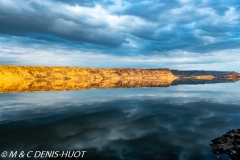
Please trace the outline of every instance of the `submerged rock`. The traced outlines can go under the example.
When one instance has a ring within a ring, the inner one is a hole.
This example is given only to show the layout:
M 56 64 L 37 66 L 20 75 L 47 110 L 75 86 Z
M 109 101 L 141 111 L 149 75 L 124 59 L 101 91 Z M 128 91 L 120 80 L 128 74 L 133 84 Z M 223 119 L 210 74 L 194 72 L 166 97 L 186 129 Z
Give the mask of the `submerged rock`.
M 231 130 L 227 132 L 227 133 L 222 136 L 212 140 L 212 145 L 211 143 L 213 153 L 218 154 L 228 154 L 232 160 L 240 160 L 240 129 L 236 129 L 238 130 Z

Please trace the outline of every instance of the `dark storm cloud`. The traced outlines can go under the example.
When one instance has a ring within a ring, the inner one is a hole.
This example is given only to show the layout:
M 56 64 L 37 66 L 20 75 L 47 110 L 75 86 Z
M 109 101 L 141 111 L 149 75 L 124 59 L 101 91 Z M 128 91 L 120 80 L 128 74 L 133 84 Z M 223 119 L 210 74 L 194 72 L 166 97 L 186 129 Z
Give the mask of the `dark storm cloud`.
M 64 0 L 51 0 L 56 2 L 65 3 L 71 5 L 75 6 L 73 5 L 79 5 L 89 7 L 93 7 L 95 3 L 96 2 L 99 0 L 90 0 L 92 1 L 86 0 L 66 0 L 68 1 Z
M 93 17 L 87 13 L 82 12 L 82 14 L 75 15 L 68 15 L 67 10 L 62 12 L 56 8 L 61 7 L 64 11 L 64 5 L 62 4 L 56 7 L 50 5 L 55 5 L 48 2 L 42 3 L 39 1 L 26 1 L 25 4 L 20 2 L 11 2 L 16 6 L 11 6 L 6 2 L 1 2 L 2 4 L 0 10 L 0 32 L 4 34 L 14 35 L 21 36 L 27 36 L 37 34 L 45 34 L 46 40 L 50 36 L 56 36 L 67 40 L 83 42 L 104 45 L 109 46 L 113 46 L 118 45 L 125 42 L 124 37 L 117 32 L 110 28 L 107 23 L 99 21 L 95 23 Z M 55 11 L 51 9 L 55 8 Z
M 239 5 L 236 0 L 228 1 L 189 1 L 185 0 L 157 1 L 103 1 L 99 0 L 91 1 L 82 0 L 78 1 L 74 0 L 66 1 L 59 0 L 45 1 L 39 1 L 35 0 L 31 1 L 1 1 L 0 10 L 0 32 L 3 34 L 14 35 L 39 39 L 61 43 L 61 39 L 75 43 L 82 44 L 83 49 L 87 43 L 114 47 L 118 46 L 117 55 L 128 55 L 129 51 L 135 53 L 143 54 L 156 53 L 178 49 L 195 52 L 210 52 L 225 49 L 239 48 L 238 44 L 240 32 L 240 27 Z M 220 44 L 224 41 L 226 48 L 211 47 L 216 44 Z M 107 49 L 95 46 L 101 53 Z
M 92 1 L 86 0 L 66 0 L 68 1 L 64 0 L 52 0 L 52 1 L 68 4 L 73 6 L 78 5 L 88 7 L 94 7 L 96 3 L 99 3 L 105 6 L 111 5 L 114 4 L 114 1 L 97 0 L 90 0 Z
M 213 43 L 205 45 L 207 46 L 203 48 L 202 46 L 197 46 L 192 49 L 192 51 L 203 52 L 208 53 L 206 52 L 211 52 L 213 50 L 219 50 L 232 49 L 239 48 L 240 44 L 240 40 L 239 42 L 240 39 L 231 39 L 227 40 L 223 40 Z

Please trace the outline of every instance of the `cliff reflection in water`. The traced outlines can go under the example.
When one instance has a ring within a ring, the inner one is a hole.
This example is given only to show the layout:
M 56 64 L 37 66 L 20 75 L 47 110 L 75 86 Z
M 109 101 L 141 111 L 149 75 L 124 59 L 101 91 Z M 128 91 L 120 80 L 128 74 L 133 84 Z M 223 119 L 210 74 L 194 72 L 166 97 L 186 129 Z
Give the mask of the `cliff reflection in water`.
M 38 80 L 30 81 L 26 80 L 12 83 L 2 81 L 0 85 L 0 92 L 4 93 L 17 92 L 25 92 L 48 91 L 56 91 L 79 90 L 92 89 L 115 88 L 131 88 L 154 87 L 168 87 L 176 85 L 204 84 L 225 83 L 231 83 L 236 82 L 235 80 L 223 79 L 202 80 L 196 79 L 183 79 L 179 78 L 174 80 L 168 79 L 159 79 L 147 80 L 143 79 L 135 80 L 137 79 L 123 80 L 118 80 L 106 79 L 99 81 L 84 80 L 80 81 L 80 80 L 76 81 L 58 80 Z
M 165 69 L 145 69 L 117 68 L 89 68 L 67 67 L 50 67 L 42 66 L 38 67 L 36 66 L 0 66 L 0 93 L 21 92 L 50 91 L 82 90 L 89 89 L 114 88 L 130 88 L 153 87 L 168 87 L 172 85 L 187 84 L 200 84 L 217 83 L 234 82 L 240 80 L 240 75 L 235 72 L 202 71 L 180 71 Z
M 49 67 L 41 66 L 43 67 L 31 66 L 0 66 L 0 92 L 4 93 L 13 92 L 23 92 L 46 91 L 54 91 L 75 90 L 79 90 L 101 88 L 128 88 L 151 87 L 165 87 L 169 86 L 176 77 L 173 75 L 169 69 L 141 69 L 111 68 L 89 68 L 67 67 Z
M 117 160 L 126 159 L 132 160 L 139 159 L 175 160 L 184 159 L 188 160 L 197 159 L 216 159 L 217 155 L 212 153 L 210 144 L 211 140 L 224 134 L 229 129 L 238 128 L 240 119 L 239 117 L 240 103 L 239 97 L 240 93 L 239 82 L 235 83 L 228 83 L 209 85 L 181 85 L 165 88 L 151 88 L 117 89 L 87 90 L 67 92 L 44 92 L 0 94 L 0 129 L 0 151 L 23 150 L 27 151 L 32 150 L 86 150 L 87 152 L 84 159 L 102 159 L 106 160 L 119 159 Z M 221 160 L 230 160 L 227 156 L 221 155 Z
M 180 79 L 156 79 L 150 80 L 146 79 L 139 79 L 119 80 L 105 79 L 100 81 L 82 80 L 75 81 L 67 80 L 37 80 L 31 81 L 33 80 L 27 80 L 11 83 L 2 81 L 1 83 L 0 81 L 0 93 L 21 92 L 26 92 L 47 91 L 59 91 L 78 90 L 93 89 L 116 88 L 131 88 L 154 87 L 168 87 L 176 85 L 186 85 L 195 84 L 193 85 L 202 84 L 227 83 L 231 83 L 236 82 L 235 80 L 223 79 L 202 80 L 198 79 L 188 79 L 184 78 L 184 79 L 179 78 Z
M 61 151 L 82 150 L 87 151 L 83 159 L 126 160 L 147 160 L 170 160 L 215 159 L 220 155 L 212 153 L 210 143 L 212 139 L 220 136 L 230 129 L 239 128 L 240 92 L 240 82 L 230 83 L 224 82 L 236 82 L 239 78 L 239 74 L 233 72 L 177 71 L 165 69 L 90 69 L 59 67 L 6 67 L 0 71 L 0 100 L 0 152 L 7 151 Z M 221 160 L 229 160 L 228 156 L 221 155 Z M 82 90 L 78 91 L 60 92 L 66 90 Z M 189 84 L 206 84 L 204 85 L 187 85 Z M 36 91 L 53 91 L 51 92 L 34 92 Z

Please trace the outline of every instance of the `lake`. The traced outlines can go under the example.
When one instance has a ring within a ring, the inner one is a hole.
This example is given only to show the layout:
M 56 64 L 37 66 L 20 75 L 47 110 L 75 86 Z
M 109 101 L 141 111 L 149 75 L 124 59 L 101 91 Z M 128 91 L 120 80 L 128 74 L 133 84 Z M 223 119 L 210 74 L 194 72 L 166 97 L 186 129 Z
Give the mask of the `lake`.
M 14 93 L 0 94 L 0 151 L 9 153 L 17 151 L 26 153 L 33 150 L 32 155 L 37 151 L 86 151 L 83 157 L 78 157 L 81 159 L 89 159 L 116 160 L 120 159 L 135 160 L 196 160 L 214 160 L 221 156 L 220 160 L 229 160 L 230 158 L 226 155 L 214 154 L 210 145 L 212 140 L 224 134 L 230 129 L 240 129 L 240 82 L 226 83 L 191 85 L 179 85 L 167 87 L 112 89 L 94 89 L 77 91 L 57 92 L 38 92 Z

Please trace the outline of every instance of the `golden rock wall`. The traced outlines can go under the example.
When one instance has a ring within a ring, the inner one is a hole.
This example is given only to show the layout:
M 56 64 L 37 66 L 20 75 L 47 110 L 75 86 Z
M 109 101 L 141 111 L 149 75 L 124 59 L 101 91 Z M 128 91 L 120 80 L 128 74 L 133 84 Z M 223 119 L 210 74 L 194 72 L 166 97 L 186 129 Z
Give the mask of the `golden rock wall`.
M 173 75 L 169 69 L 142 69 L 120 68 L 90 68 L 68 67 L 57 67 L 35 66 L 0 66 L 0 92 L 4 93 L 13 92 L 22 92 L 45 91 L 52 91 L 75 90 L 87 89 L 100 88 L 124 88 L 147 87 L 165 87 L 169 86 L 176 77 Z

